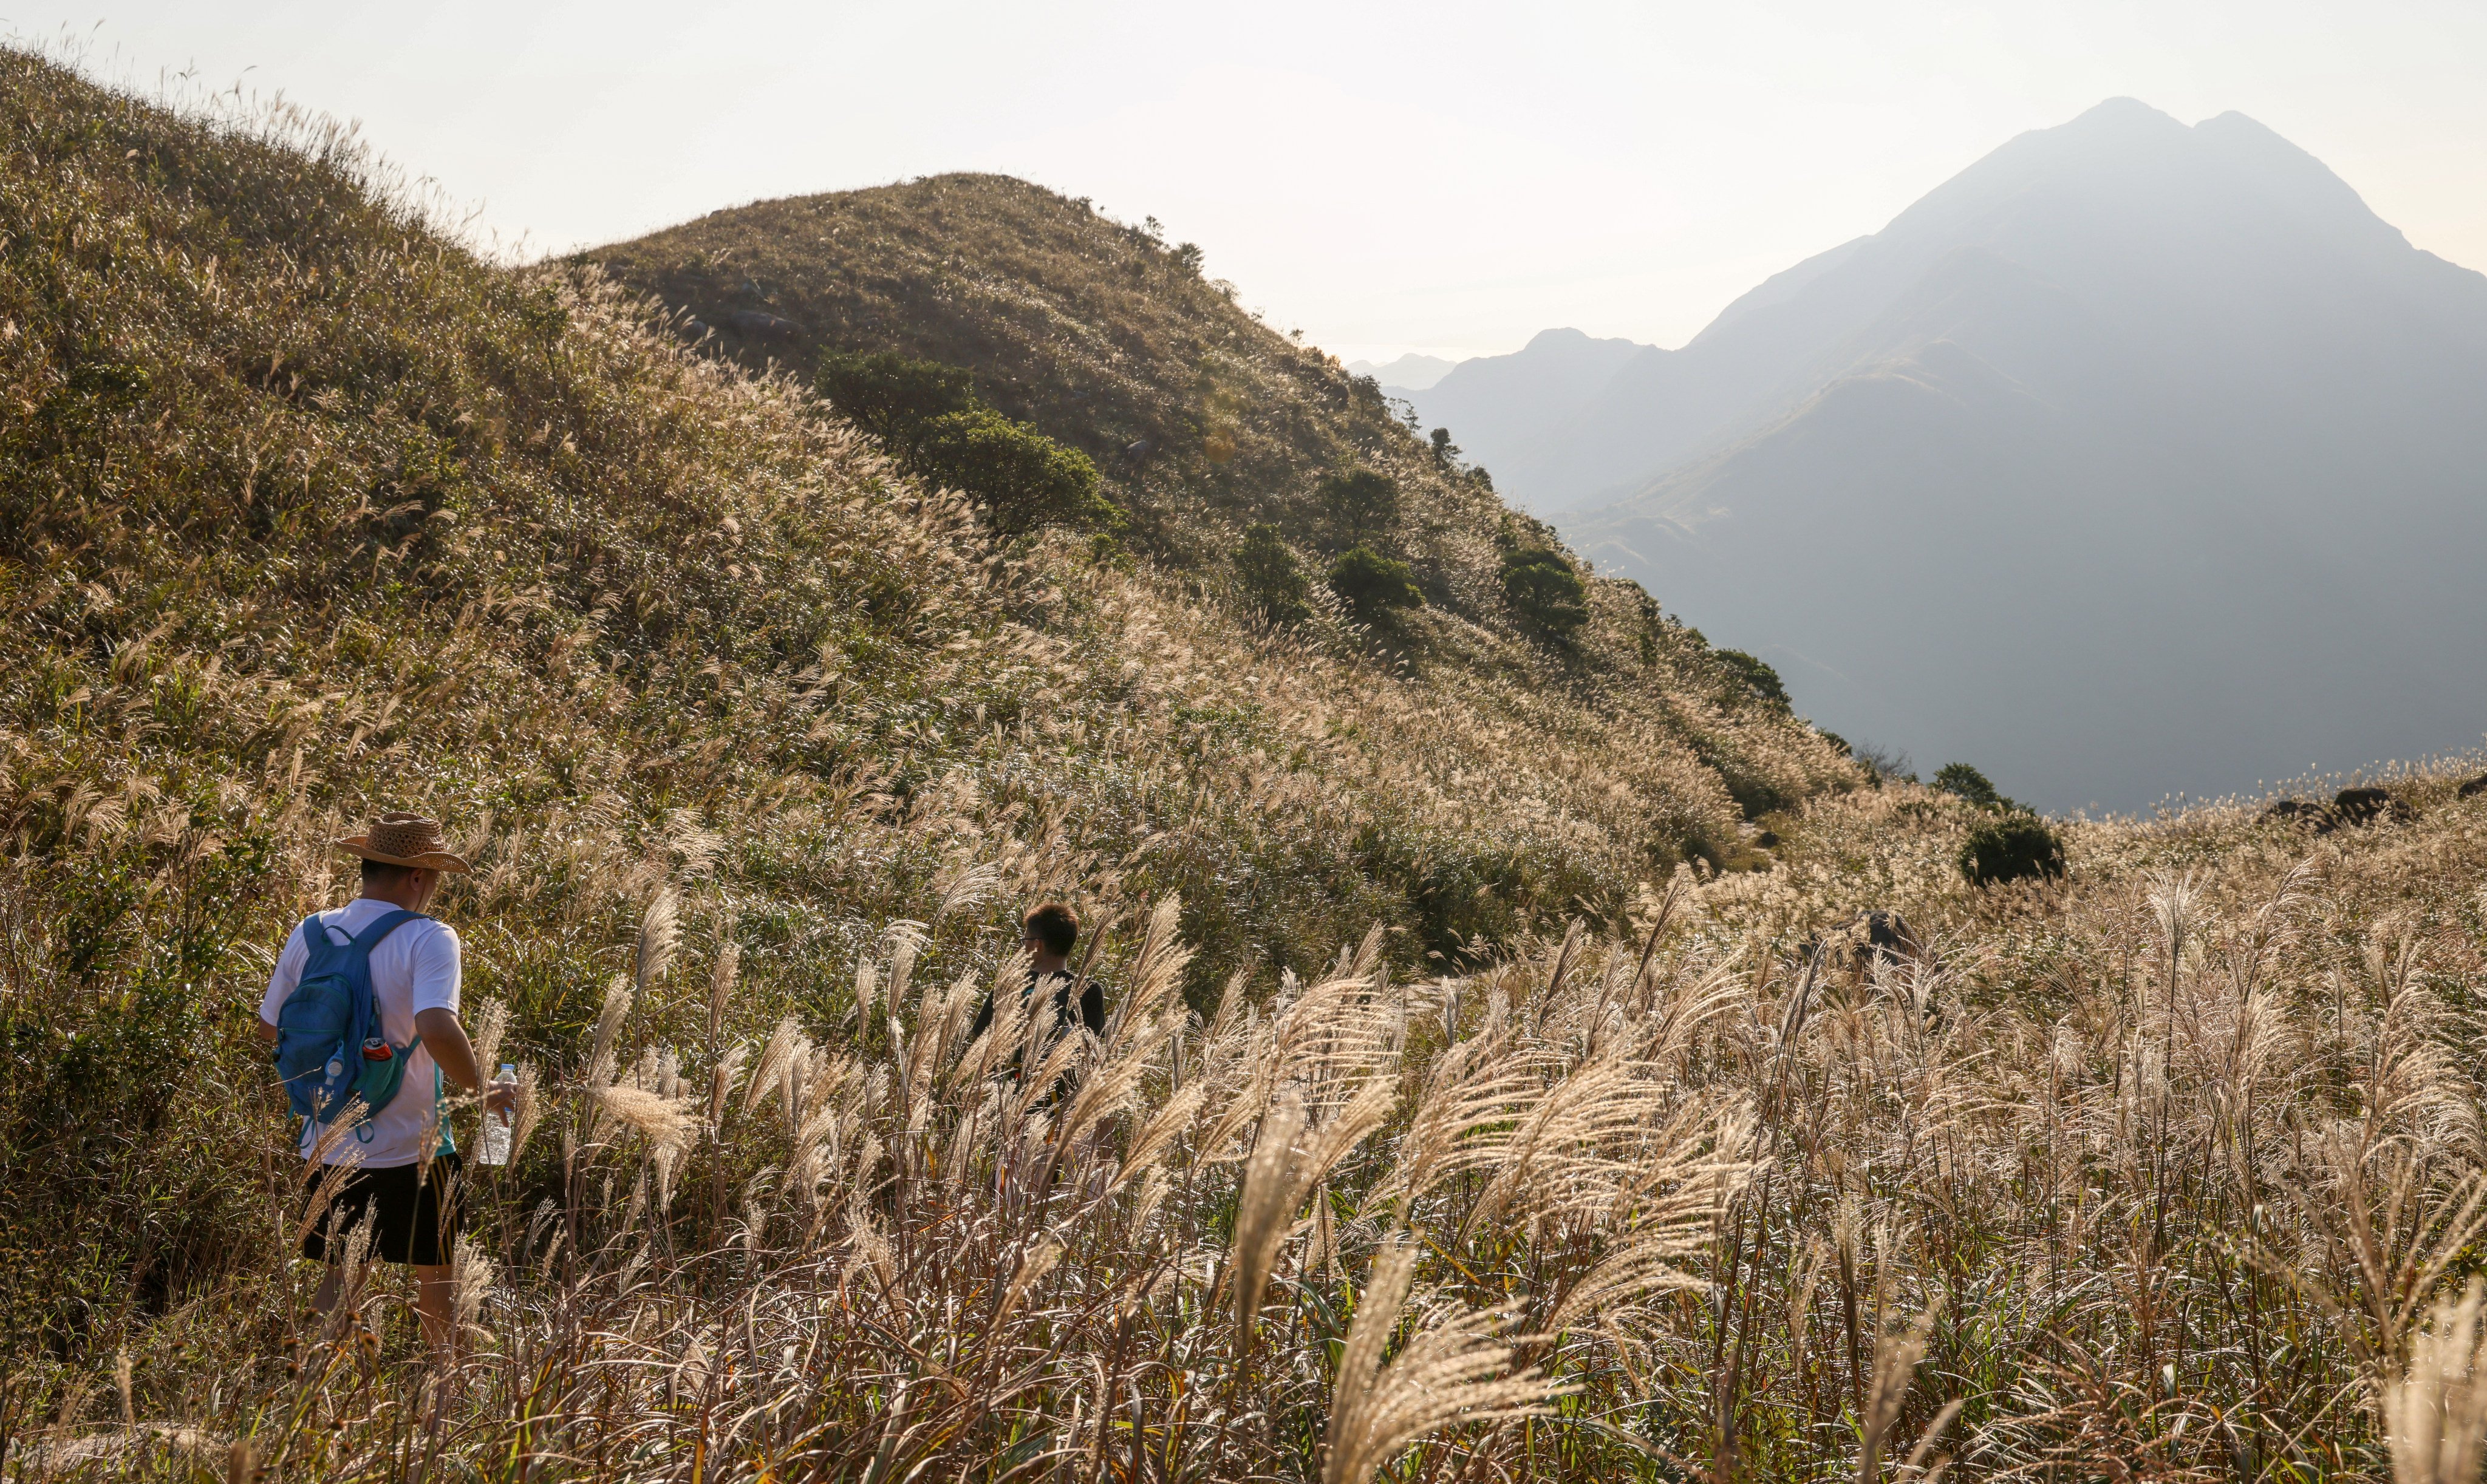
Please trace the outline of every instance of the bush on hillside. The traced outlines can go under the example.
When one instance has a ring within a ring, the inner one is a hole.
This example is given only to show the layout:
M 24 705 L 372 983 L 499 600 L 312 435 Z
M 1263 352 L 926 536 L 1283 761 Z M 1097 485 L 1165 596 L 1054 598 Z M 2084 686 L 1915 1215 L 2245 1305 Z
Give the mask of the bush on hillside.
M 1376 470 L 1358 469 L 1327 474 L 1316 487 L 1315 497 L 1342 547 L 1365 544 L 1390 531 L 1399 522 L 1400 497 L 1396 482 Z
M 1423 606 L 1424 597 L 1414 583 L 1412 571 L 1406 562 L 1383 556 L 1360 545 L 1346 551 L 1333 562 L 1327 574 L 1327 584 L 1358 619 L 1369 624 L 1385 622 L 1398 611 Z
M 1983 808 L 2008 810 L 2017 807 L 2011 799 L 2001 795 L 1982 772 L 1971 765 L 1956 762 L 1945 765 L 1937 770 L 1931 785 L 1936 791 L 1947 794 Z
M 1267 621 L 1276 626 L 1299 622 L 1309 616 L 1309 584 L 1297 558 L 1274 525 L 1262 521 L 1247 528 L 1235 559 L 1238 579 L 1247 602 Z
M 995 529 L 1005 535 L 1021 535 L 1047 524 L 1085 530 L 1109 529 L 1119 521 L 1119 511 L 1100 492 L 1098 470 L 1085 454 L 1055 442 L 1024 424 L 1017 423 L 989 408 L 981 407 L 936 417 L 919 430 L 906 462 L 924 479 L 967 492 L 990 512 Z
M 815 385 L 841 414 L 896 446 L 911 443 L 917 431 L 935 418 L 979 406 L 967 369 L 888 352 L 856 354 L 829 351 L 819 360 Z
M 1784 708 L 1791 703 L 1780 677 L 1773 666 L 1746 652 L 1730 649 L 1720 649 L 1714 652 L 1733 677 L 1757 697 L 1768 703 Z
M 1565 640 L 1587 620 L 1586 589 L 1577 574 L 1560 553 L 1546 547 L 1508 548 L 1501 558 L 1500 586 L 1516 617 L 1543 636 Z
M 815 384 L 840 413 L 881 438 L 901 464 L 913 474 L 968 494 L 987 510 L 997 532 L 1018 536 L 1047 525 L 1109 532 L 1121 523 L 1120 511 L 1101 493 L 1099 473 L 1089 457 L 987 406 L 975 397 L 968 370 L 889 352 L 852 354 L 832 351 L 821 357 Z
M 2042 820 L 2027 812 L 2012 812 L 1982 822 L 1971 831 L 1958 854 L 1957 864 L 1965 879 L 1981 887 L 2029 879 L 2059 879 L 2067 872 L 2060 839 Z

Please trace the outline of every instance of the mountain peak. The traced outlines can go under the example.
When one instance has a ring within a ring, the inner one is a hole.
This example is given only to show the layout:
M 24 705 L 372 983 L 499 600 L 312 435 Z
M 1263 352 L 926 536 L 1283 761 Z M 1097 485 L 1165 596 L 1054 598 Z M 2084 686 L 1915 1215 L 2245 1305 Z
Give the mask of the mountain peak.
M 2292 143 L 2267 126 L 2240 111 L 2228 110 L 2201 122 L 2195 126 L 2197 131 L 2213 131 L 2256 137 L 2270 141 L 2294 153 L 2303 153 Z
M 2487 397 L 2487 282 L 2417 253 L 2321 161 L 2259 122 L 2231 111 L 2190 126 L 2136 99 L 2115 98 L 2064 124 L 2018 136 L 1928 194 L 1869 238 L 1819 255 L 1747 295 L 1672 359 L 1557 425 L 1543 461 L 1504 460 L 1504 486 L 1525 499 L 1561 477 L 1579 504 L 1621 502 L 1561 522 L 1585 548 L 1754 654 L 1809 657 L 1789 672 L 1802 705 L 1839 729 L 1940 752 L 2007 759 L 2054 803 L 2138 807 L 2172 787 L 2214 794 L 2304 768 L 2455 745 L 2478 734 L 2487 649 L 2445 637 L 2487 631 L 2487 609 L 2461 556 L 2487 539 L 2475 483 L 2487 441 L 2472 411 Z
M 2115 97 L 2101 101 L 2063 124 L 2044 131 L 2063 133 L 2108 129 L 2183 130 L 2188 126 L 2171 115 L 2133 97 Z

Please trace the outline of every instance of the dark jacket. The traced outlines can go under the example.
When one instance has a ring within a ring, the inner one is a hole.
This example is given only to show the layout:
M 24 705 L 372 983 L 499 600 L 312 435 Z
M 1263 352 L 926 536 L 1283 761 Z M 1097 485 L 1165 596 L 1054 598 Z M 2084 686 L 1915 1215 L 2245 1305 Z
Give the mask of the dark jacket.
M 1071 1014 L 1070 994 L 1076 977 L 1066 970 L 1035 976 L 1024 993 L 1029 997 L 1049 992 L 1055 1021 L 1051 1030 L 1058 1032 Z M 1103 1036 L 1106 1025 L 1104 999 L 1100 986 L 1092 978 L 1084 987 L 1079 998 L 1078 1021 L 1092 1033 Z M 990 994 L 969 1028 L 969 1040 L 984 1033 L 992 1021 L 994 1006 Z

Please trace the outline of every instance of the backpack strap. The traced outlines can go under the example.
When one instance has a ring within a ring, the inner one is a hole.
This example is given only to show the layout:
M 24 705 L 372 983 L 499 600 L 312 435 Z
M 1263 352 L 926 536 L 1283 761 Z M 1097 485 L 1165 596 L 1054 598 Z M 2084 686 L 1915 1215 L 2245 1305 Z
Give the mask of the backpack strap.
M 408 910 L 401 909 L 382 915 L 361 933 L 353 938 L 352 946 L 367 956 L 383 939 L 399 927 L 412 920 L 428 920 L 424 914 Z
M 352 938 L 351 950 L 362 957 L 364 967 L 364 982 L 372 988 L 367 1020 L 358 1014 L 356 1050 L 361 1036 L 387 1036 L 382 1028 L 376 985 L 372 980 L 369 966 L 370 954 L 379 943 L 399 927 L 415 920 L 427 920 L 424 914 L 409 910 L 400 909 L 383 915 Z M 404 1047 L 391 1046 L 392 1050 L 401 1057 L 409 1053 L 415 1042 L 410 1041 Z

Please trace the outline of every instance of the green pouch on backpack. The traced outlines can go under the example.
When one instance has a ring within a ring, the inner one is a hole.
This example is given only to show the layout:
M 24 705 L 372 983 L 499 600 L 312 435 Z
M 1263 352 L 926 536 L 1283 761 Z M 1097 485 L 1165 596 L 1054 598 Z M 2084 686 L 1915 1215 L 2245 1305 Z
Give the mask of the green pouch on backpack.
M 395 1097 L 403 1081 L 411 1048 L 402 1050 L 383 1042 L 379 1046 L 389 1052 L 385 1059 L 377 1059 L 365 1054 L 353 1084 L 354 1090 L 374 1112 L 385 1107 Z

